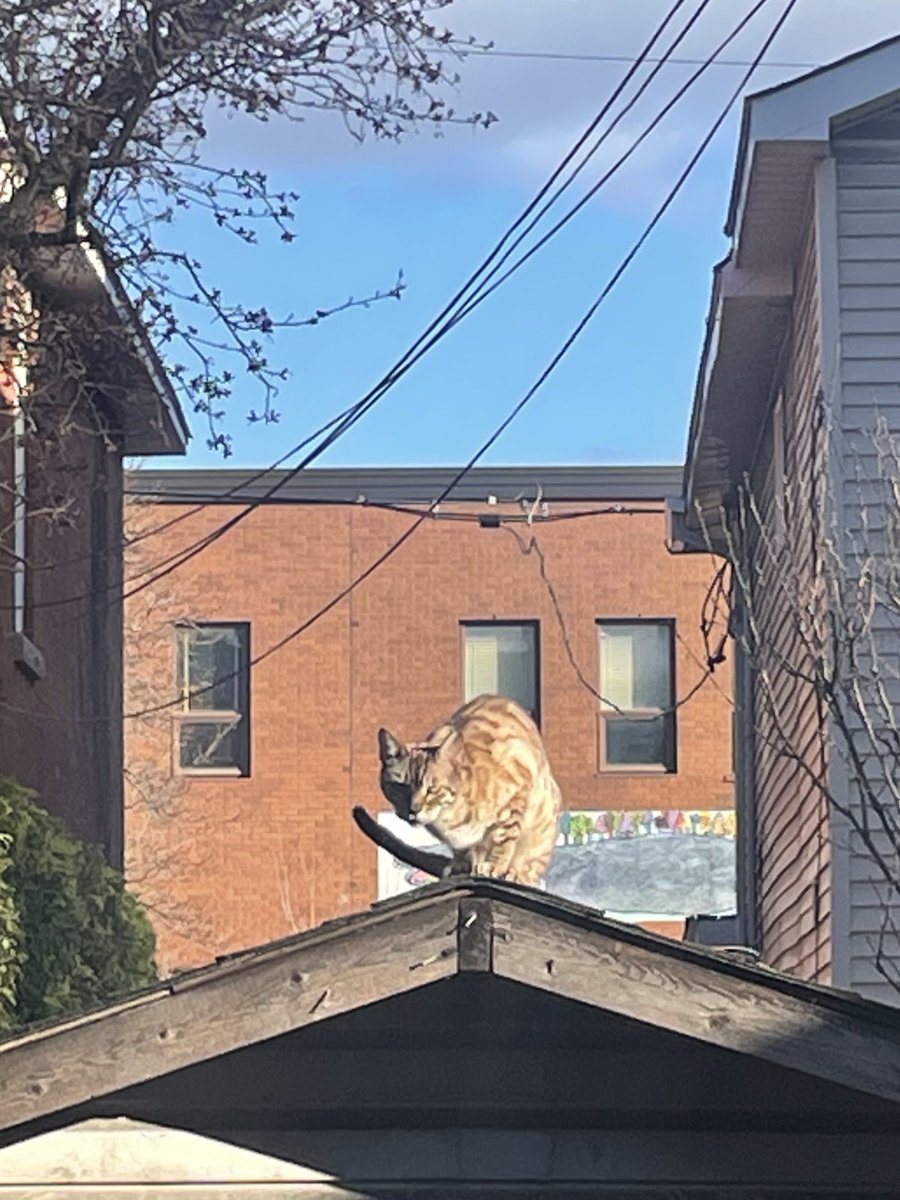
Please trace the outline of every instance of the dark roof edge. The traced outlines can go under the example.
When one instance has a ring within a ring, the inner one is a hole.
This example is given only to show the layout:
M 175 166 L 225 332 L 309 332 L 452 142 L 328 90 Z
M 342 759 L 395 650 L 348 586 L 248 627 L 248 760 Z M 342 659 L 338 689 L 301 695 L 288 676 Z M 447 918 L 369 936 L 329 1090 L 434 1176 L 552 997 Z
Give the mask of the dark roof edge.
M 189 425 L 171 378 L 145 325 L 141 320 L 131 299 L 117 271 L 109 264 L 107 255 L 102 252 L 100 256 L 105 274 L 105 281 L 113 297 L 113 302 L 130 328 L 138 357 L 147 373 L 170 429 L 162 431 L 169 445 L 164 450 L 151 450 L 146 453 L 162 453 L 183 454 L 191 436 Z
M 289 470 L 214 469 L 158 469 L 129 471 L 126 477 L 126 493 L 167 503 L 238 502 L 269 496 L 281 502 L 309 500 L 340 503 L 370 501 L 424 503 L 434 502 L 459 472 L 459 468 L 308 468 L 293 476 Z M 544 466 L 481 467 L 470 470 L 449 497 L 456 500 L 486 501 L 490 494 L 503 501 L 540 498 L 547 500 L 661 500 L 681 494 L 683 471 L 682 465 L 640 466 Z
M 716 318 L 719 300 L 720 281 L 722 273 L 732 260 L 732 254 L 730 250 L 727 255 L 713 266 L 710 299 L 704 326 L 704 334 L 695 385 L 686 450 L 683 478 L 683 496 L 686 506 L 686 515 L 689 522 L 691 517 L 691 506 L 694 500 L 696 458 L 706 416 L 706 383 L 714 340 L 717 331 Z
M 811 68 L 794 77 L 749 94 L 746 99 L 750 101 L 760 98 L 766 97 L 802 84 L 834 69 L 838 69 L 853 62 L 866 57 L 900 41 L 900 34 L 894 34 L 858 49 L 838 58 Z
M 754 96 L 748 96 L 743 99 L 737 150 L 728 203 L 726 218 L 723 228 L 724 236 L 732 240 L 735 234 L 745 172 L 747 170 L 746 159 L 749 141 L 750 111 Z

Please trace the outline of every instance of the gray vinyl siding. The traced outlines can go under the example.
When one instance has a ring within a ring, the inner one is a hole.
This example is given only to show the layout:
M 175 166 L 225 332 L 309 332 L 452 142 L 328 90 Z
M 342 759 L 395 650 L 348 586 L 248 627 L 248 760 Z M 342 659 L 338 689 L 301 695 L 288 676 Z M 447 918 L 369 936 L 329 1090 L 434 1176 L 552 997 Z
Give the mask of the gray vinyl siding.
M 835 457 L 840 489 L 838 516 L 846 546 L 858 532 L 865 513 L 879 527 L 878 498 L 882 486 L 872 436 L 878 417 L 885 419 L 894 435 L 900 433 L 900 143 L 864 142 L 864 134 L 853 143 L 836 142 L 836 205 L 840 352 L 838 381 L 834 396 Z M 884 884 L 884 877 L 857 834 L 845 829 L 846 877 L 843 889 L 849 909 L 842 955 L 844 966 L 836 983 L 887 1003 L 900 1004 L 900 940 L 885 925 L 900 929 L 900 905 Z M 874 622 L 876 642 L 895 670 L 900 660 L 900 633 L 886 612 L 875 609 Z M 886 674 L 885 682 L 895 713 L 900 714 L 900 682 Z M 897 865 L 897 847 L 879 835 L 879 848 Z M 851 803 L 854 790 L 847 784 Z M 877 961 L 880 946 L 883 962 Z

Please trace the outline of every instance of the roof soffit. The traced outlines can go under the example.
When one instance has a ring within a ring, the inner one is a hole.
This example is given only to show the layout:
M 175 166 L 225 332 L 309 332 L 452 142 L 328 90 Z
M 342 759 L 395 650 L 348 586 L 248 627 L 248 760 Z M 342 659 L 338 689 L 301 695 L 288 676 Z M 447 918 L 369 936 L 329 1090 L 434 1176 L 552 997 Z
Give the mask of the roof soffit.
M 775 87 L 748 96 L 744 103 L 736 167 L 726 225 L 726 235 L 739 239 L 750 189 L 757 148 L 763 144 L 780 145 L 800 163 L 828 154 L 833 123 L 875 104 L 884 103 L 897 95 L 897 80 L 900 76 L 900 37 L 893 37 Z

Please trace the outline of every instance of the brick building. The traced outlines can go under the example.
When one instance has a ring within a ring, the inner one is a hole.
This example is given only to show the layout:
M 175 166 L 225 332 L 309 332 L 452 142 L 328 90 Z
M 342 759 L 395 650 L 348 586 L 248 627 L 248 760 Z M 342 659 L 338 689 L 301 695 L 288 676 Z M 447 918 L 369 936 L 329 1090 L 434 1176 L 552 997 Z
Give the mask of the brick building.
M 175 393 L 117 278 L 93 250 L 68 257 L 64 271 L 53 258 L 30 276 L 27 290 L 8 272 L 0 274 L 0 305 L 13 329 L 20 323 L 43 351 L 33 368 L 9 336 L 0 345 L 0 596 L 0 773 L 35 791 L 41 804 L 61 819 L 76 836 L 101 847 L 111 863 L 120 868 L 123 860 L 122 600 L 123 456 L 183 454 L 189 433 Z
M 126 615 L 126 830 L 128 875 L 156 915 L 161 969 L 180 967 L 363 908 L 386 891 L 375 849 L 351 823 L 351 806 L 387 809 L 378 790 L 376 731 L 381 724 L 408 740 L 423 735 L 468 696 L 493 689 L 515 696 L 536 713 L 570 813 L 563 840 L 583 857 L 609 824 L 641 835 L 688 811 L 723 813 L 732 808 L 730 680 L 727 663 L 681 708 L 670 710 L 702 677 L 705 651 L 699 615 L 717 565 L 710 560 L 667 553 L 664 499 L 678 493 L 682 474 L 676 467 L 477 469 L 389 561 L 297 637 L 290 634 L 330 602 L 402 533 L 452 477 L 446 470 L 317 470 L 304 472 L 223 536 L 158 580 L 153 578 L 277 481 L 236 470 L 137 472 L 130 480 L 129 528 L 134 539 L 125 575 L 146 585 L 128 603 Z M 658 902 L 630 903 L 648 919 L 665 915 Z

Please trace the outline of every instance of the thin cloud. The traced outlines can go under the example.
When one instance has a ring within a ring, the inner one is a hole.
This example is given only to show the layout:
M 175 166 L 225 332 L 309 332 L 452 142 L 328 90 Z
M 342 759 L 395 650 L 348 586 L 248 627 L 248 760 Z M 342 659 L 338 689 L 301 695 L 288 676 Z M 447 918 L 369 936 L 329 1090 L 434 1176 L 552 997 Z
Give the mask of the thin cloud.
M 455 189 L 480 184 L 516 184 L 528 189 L 555 163 L 626 68 L 624 64 L 534 59 L 512 59 L 474 54 L 458 65 L 461 84 L 447 95 L 458 113 L 492 110 L 500 119 L 489 131 L 449 126 L 438 140 L 425 129 L 398 145 L 370 140 L 359 146 L 348 134 L 338 115 L 313 112 L 302 122 L 274 121 L 263 127 L 251 119 L 210 113 L 211 154 L 222 161 L 241 161 L 302 179 L 311 172 L 385 172 L 421 183 Z M 670 5 L 668 0 L 633 0 L 627 5 L 599 5 L 594 0 L 458 0 L 440 14 L 456 34 L 494 43 L 499 50 L 634 55 Z M 769 54 L 776 61 L 825 62 L 896 33 L 895 7 L 882 0 L 854 0 L 852 21 L 834 21 L 835 0 L 808 0 L 793 16 Z M 639 190 L 665 179 L 688 145 L 697 142 L 708 122 L 711 105 L 718 106 L 739 74 L 738 67 L 712 68 L 652 137 L 628 169 Z M 712 6 L 678 50 L 680 57 L 705 58 L 736 18 L 732 6 Z M 666 66 L 624 129 L 609 142 L 619 148 L 670 95 L 689 72 L 689 67 Z M 771 17 L 767 7 L 726 53 L 731 60 L 751 57 Z M 754 86 L 768 86 L 799 74 L 798 70 L 780 67 L 760 70 Z M 607 194 L 616 205 L 626 198 L 628 189 L 615 188 Z M 612 159 L 605 152 L 599 170 Z

